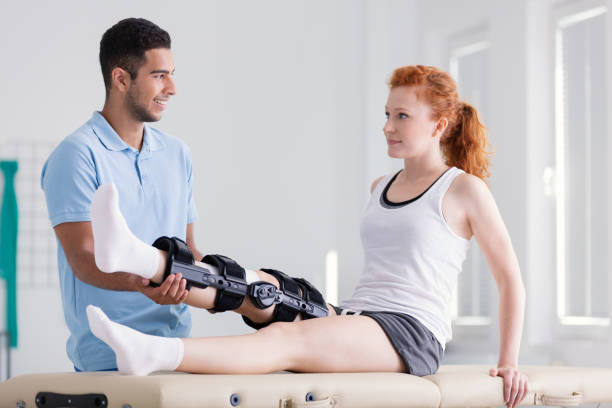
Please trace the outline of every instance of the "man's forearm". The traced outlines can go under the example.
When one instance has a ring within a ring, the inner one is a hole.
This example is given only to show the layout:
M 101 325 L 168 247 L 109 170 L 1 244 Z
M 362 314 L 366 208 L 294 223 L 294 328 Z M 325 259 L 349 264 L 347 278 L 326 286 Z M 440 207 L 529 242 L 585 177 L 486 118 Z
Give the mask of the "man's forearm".
M 77 278 L 83 282 L 103 289 L 119 291 L 137 291 L 137 280 L 142 280 L 142 278 L 136 275 L 124 272 L 110 273 L 105 273 L 99 270 L 96 266 L 93 253 L 82 253 L 77 257 L 69 261 L 74 274 Z

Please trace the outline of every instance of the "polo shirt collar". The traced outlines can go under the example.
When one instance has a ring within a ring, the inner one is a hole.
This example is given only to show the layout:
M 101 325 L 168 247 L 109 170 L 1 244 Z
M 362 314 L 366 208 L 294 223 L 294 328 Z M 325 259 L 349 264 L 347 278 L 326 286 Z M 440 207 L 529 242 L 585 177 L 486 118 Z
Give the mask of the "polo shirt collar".
M 115 151 L 120 151 L 131 148 L 119 136 L 106 120 L 100 112 L 96 111 L 90 120 L 91 125 L 94 132 L 101 142 L 108 150 Z
M 100 112 L 96 111 L 90 120 L 91 125 L 94 132 L 101 142 L 108 150 L 115 151 L 121 151 L 127 149 L 135 150 L 134 148 L 125 143 L 111 126 Z M 155 151 L 163 149 L 166 146 L 156 133 L 145 124 L 144 129 L 143 143 L 141 151 Z
M 143 143 L 142 150 L 155 151 L 162 150 L 165 146 L 164 141 L 159 137 L 158 133 L 152 129 L 146 124 L 144 126 L 144 130 Z

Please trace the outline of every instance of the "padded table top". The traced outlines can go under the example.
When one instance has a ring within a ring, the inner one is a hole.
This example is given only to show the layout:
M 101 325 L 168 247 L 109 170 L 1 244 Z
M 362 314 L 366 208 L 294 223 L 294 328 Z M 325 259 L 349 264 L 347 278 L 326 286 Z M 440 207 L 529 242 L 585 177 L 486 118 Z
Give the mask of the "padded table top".
M 356 408 L 375 407 L 480 407 L 503 406 L 502 378 L 488 376 L 490 366 L 458 365 L 441 367 L 437 374 L 425 377 L 394 373 L 357 373 L 311 374 L 277 373 L 265 375 L 213 375 L 166 373 L 156 373 L 145 377 L 123 376 L 116 372 L 59 373 L 23 375 L 0 384 L 0 407 L 35 407 L 38 393 L 40 406 L 51 407 L 53 398 L 71 399 L 71 406 L 77 406 L 76 402 L 84 394 L 100 394 L 89 398 L 90 406 L 127 408 L 131 407 L 166 408 L 278 407 L 282 408 L 313 407 L 352 407 Z M 612 368 L 540 366 L 520 366 L 521 371 L 529 377 L 529 393 L 521 405 L 567 406 L 590 402 L 612 402 Z M 61 394 L 59 397 L 39 392 Z M 41 397 L 45 397 L 45 404 L 41 404 Z
M 333 406 L 346 407 L 439 407 L 440 395 L 437 385 L 425 379 L 405 374 L 393 373 L 294 374 L 290 373 L 279 373 L 264 375 L 218 375 L 159 373 L 143 377 L 123 376 L 115 372 L 35 374 L 17 377 L 0 384 L 0 407 L 15 407 L 17 401 L 24 401 L 27 407 L 35 407 L 35 396 L 40 391 L 74 395 L 92 393 L 103 393 L 107 398 L 109 407 L 123 407 L 126 403 L 132 407 L 163 408 L 179 408 L 266 407 Z M 306 405 L 307 398 L 313 400 Z M 329 397 L 329 404 L 324 404 Z
M 612 402 L 612 369 L 606 368 L 555 366 L 520 366 L 520 370 L 529 378 L 529 392 L 523 401 L 521 405 L 542 405 L 565 406 L 572 405 L 576 402 L 584 403 L 593 402 Z M 463 407 L 467 406 L 482 407 L 503 406 L 503 381 L 501 377 L 491 377 L 488 373 L 492 366 L 466 365 L 450 365 L 440 367 L 439 371 L 434 375 L 423 377 L 433 382 L 439 387 L 441 396 L 441 407 Z M 572 396 L 575 392 L 581 394 Z

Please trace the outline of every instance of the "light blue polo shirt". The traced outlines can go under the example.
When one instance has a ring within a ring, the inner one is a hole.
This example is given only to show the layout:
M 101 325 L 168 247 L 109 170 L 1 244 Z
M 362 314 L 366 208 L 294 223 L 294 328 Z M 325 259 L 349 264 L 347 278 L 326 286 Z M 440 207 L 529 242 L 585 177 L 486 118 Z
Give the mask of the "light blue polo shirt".
M 65 222 L 90 221 L 90 205 L 94 193 L 100 185 L 113 182 L 118 190 L 120 208 L 131 231 L 144 242 L 151 244 L 161 235 L 174 236 L 185 239 L 187 225 L 197 219 L 192 186 L 192 163 L 190 151 L 183 142 L 145 125 L 143 144 L 140 152 L 126 144 L 118 135 L 99 112 L 95 112 L 90 120 L 62 141 L 49 157 L 42 170 L 41 185 L 45 193 L 52 227 Z M 75 277 L 58 240 L 58 263 L 64 315 L 71 334 L 67 343 L 67 354 L 78 369 L 86 371 L 107 369 L 116 367 L 114 352 L 90 332 L 86 315 L 86 305 L 97 305 L 113 320 L 146 333 L 170 337 L 188 337 L 191 329 L 191 317 L 186 304 L 160 306 L 139 292 L 113 291 L 103 289 L 84 283 Z

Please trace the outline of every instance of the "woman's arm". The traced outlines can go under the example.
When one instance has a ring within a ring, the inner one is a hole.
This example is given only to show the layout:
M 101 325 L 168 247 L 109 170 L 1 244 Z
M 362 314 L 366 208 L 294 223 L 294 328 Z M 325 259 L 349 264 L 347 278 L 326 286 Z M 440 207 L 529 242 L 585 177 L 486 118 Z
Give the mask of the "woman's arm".
M 518 371 L 518 359 L 524 320 L 525 298 L 525 291 L 517 258 L 513 249 L 511 240 L 492 195 L 485 183 L 476 177 L 467 174 L 458 177 L 456 190 L 457 196 L 464 205 L 466 218 L 470 229 L 483 253 L 498 287 L 499 297 L 500 348 L 497 368 L 491 370 L 490 374 L 494 376 L 502 376 L 504 380 L 504 397 L 507 404 L 512 407 L 520 402 L 527 393 L 526 377 Z

